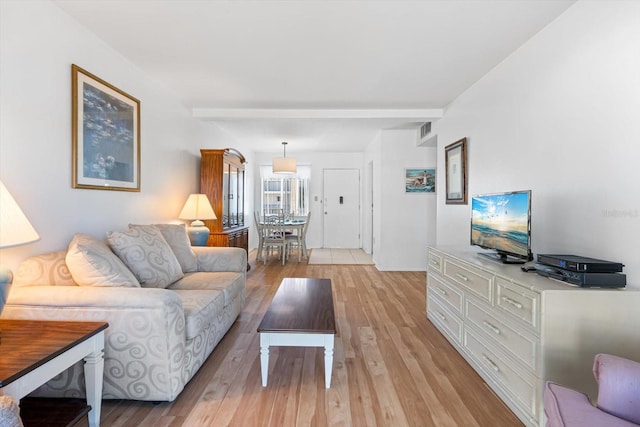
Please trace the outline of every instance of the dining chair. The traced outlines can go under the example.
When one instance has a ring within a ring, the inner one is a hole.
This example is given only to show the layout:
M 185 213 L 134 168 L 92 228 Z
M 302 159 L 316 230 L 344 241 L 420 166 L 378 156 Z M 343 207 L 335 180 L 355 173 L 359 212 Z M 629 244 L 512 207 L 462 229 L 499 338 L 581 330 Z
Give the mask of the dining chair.
M 262 259 L 262 255 L 264 238 L 264 225 L 260 217 L 260 212 L 256 210 L 254 213 L 254 219 L 259 241 L 258 242 L 257 256 L 255 260 L 259 261 Z
M 286 235 L 286 239 L 288 244 L 289 253 L 294 245 L 297 249 L 298 259 L 299 263 L 301 260 L 301 254 L 306 260 L 307 258 L 306 235 L 311 216 L 311 212 L 309 212 L 306 217 L 305 222 L 301 230 L 295 234 Z
M 262 257 L 265 264 L 270 256 L 272 250 L 277 248 L 279 256 L 282 260 L 282 265 L 285 265 L 287 254 L 288 243 L 283 228 L 283 224 L 278 222 L 278 219 L 274 217 L 265 218 L 263 233 L 263 251 L 267 253 Z

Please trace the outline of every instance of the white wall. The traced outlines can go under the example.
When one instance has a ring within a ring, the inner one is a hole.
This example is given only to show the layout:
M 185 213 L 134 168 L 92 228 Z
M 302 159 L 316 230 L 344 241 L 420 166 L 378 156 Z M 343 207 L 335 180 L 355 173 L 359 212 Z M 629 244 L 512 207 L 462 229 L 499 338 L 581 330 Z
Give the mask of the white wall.
M 371 144 L 381 151 L 377 163 L 375 153 L 369 152 L 374 165 L 374 233 L 375 237 L 374 250 L 374 260 L 379 270 L 406 271 L 420 271 L 426 269 L 426 246 L 435 243 L 436 219 L 436 196 L 432 194 L 405 193 L 405 168 L 436 167 L 436 148 L 416 147 L 417 130 L 383 130 L 380 135 L 380 143 Z
M 470 206 L 446 205 L 444 195 L 444 146 L 464 136 L 468 137 L 469 195 L 523 189 L 532 189 L 532 248 L 535 253 L 569 253 L 625 263 L 629 288 L 640 289 L 640 143 L 640 2 L 604 1 L 579 1 L 463 94 L 448 108 L 444 118 L 439 121 L 437 235 L 437 244 L 468 246 Z
M 369 145 L 364 153 L 319 152 L 305 153 L 287 153 L 292 157 L 296 157 L 298 164 L 311 164 L 311 202 L 312 220 L 308 229 L 307 244 L 309 248 L 323 248 L 323 187 L 323 169 L 359 169 L 361 180 L 361 242 L 371 241 L 371 229 L 370 214 L 371 196 L 365 193 L 369 187 L 368 180 L 372 179 L 374 212 L 373 221 L 374 238 L 373 258 L 378 269 L 394 271 L 424 270 L 426 266 L 425 255 L 426 246 L 435 241 L 436 196 L 427 194 L 408 194 L 404 192 L 405 167 L 436 167 L 436 149 L 416 147 L 416 130 L 382 130 Z M 279 153 L 255 153 L 254 176 L 253 188 L 260 189 L 259 165 L 268 165 Z M 257 247 L 257 238 L 252 230 L 251 248 Z M 253 204 L 260 207 L 260 193 L 256 192 Z M 366 173 L 369 163 L 373 163 L 373 178 Z
M 296 158 L 298 165 L 311 165 L 310 196 L 311 221 L 307 233 L 307 248 L 323 248 L 323 222 L 324 212 L 322 203 L 323 197 L 323 169 L 358 169 L 362 178 L 363 153 L 339 152 L 313 152 L 297 153 L 288 151 L 287 156 Z M 254 197 L 253 201 L 255 209 L 259 209 L 261 204 L 261 196 L 260 191 L 261 187 L 259 165 L 271 165 L 273 157 L 281 157 L 281 153 L 273 152 L 274 153 L 256 152 L 254 156 L 255 160 L 252 167 L 253 179 Z M 250 248 L 256 248 L 258 243 L 253 220 L 249 221 L 252 227 L 250 234 Z M 359 199 L 362 201 L 362 191 Z
M 174 222 L 188 194 L 199 190 L 199 148 L 216 146 L 218 133 L 213 125 L 205 125 L 193 119 L 187 109 L 162 86 L 151 80 L 124 58 L 50 2 L 46 1 L 11 2 L 1 1 L 0 8 L 0 176 L 42 238 L 38 243 L 0 251 L 1 263 L 11 268 L 28 255 L 66 247 L 74 232 L 83 232 L 102 237 L 106 231 L 126 228 L 128 223 Z M 71 189 L 71 66 L 72 62 L 141 100 L 141 192 L 130 192 Z

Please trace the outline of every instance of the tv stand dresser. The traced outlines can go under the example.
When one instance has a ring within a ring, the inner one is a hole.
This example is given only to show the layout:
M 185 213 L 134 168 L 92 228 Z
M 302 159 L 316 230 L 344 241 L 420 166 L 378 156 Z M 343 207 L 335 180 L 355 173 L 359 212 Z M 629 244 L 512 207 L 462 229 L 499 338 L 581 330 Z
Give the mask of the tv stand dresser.
M 543 426 L 546 422 L 543 407 L 543 393 L 545 382 L 550 380 L 588 394 L 593 401 L 597 396 L 597 389 L 592 370 L 594 356 L 599 353 L 607 353 L 640 361 L 640 292 L 634 290 L 581 288 L 532 273 L 524 273 L 519 266 L 506 265 L 478 256 L 477 251 L 439 247 L 429 247 L 427 255 L 427 317 L 526 426 Z

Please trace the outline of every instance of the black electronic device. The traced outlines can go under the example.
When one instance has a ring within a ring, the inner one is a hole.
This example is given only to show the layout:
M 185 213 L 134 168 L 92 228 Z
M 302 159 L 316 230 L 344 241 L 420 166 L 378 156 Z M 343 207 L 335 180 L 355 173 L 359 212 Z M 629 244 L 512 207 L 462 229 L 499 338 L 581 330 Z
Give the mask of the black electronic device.
M 537 262 L 543 264 L 571 271 L 589 273 L 613 273 L 622 272 L 624 265 L 620 263 L 573 255 L 565 255 L 537 254 Z
M 539 275 L 559 280 L 582 287 L 620 288 L 626 287 L 626 274 L 614 272 L 594 273 L 573 271 L 544 264 L 536 263 L 536 271 Z

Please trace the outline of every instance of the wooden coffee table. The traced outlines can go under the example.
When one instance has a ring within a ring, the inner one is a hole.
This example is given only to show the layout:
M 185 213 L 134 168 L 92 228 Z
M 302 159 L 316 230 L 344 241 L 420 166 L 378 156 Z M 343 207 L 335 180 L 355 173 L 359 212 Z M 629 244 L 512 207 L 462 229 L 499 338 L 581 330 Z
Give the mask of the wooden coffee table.
M 331 280 L 327 279 L 297 278 L 284 278 L 280 285 L 258 328 L 260 334 L 262 386 L 266 387 L 267 383 L 269 362 L 269 346 L 278 346 L 325 347 L 325 386 L 329 389 L 331 382 L 331 374 L 333 361 L 334 337 L 336 332 Z

